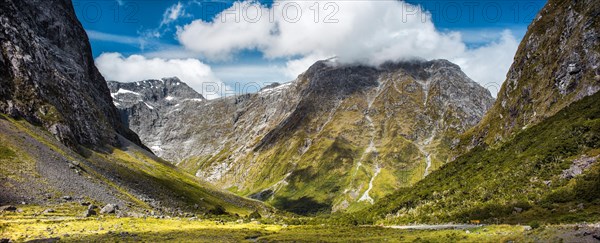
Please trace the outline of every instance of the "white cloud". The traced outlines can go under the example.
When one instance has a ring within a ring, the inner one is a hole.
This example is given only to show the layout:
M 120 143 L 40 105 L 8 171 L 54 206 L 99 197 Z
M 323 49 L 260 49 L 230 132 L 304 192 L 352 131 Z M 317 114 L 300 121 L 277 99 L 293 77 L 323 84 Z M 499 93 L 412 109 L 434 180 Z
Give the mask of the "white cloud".
M 208 100 L 220 97 L 223 91 L 226 87 L 214 74 L 210 67 L 196 59 L 176 59 L 148 58 L 138 55 L 134 55 L 126 57 L 118 53 L 104 53 L 94 60 L 99 70 L 106 79 L 124 82 L 132 82 L 150 79 L 158 79 L 166 77 L 177 77 L 205 96 Z
M 213 68 L 215 75 L 225 82 L 244 83 L 248 83 L 250 82 L 262 85 L 266 84 L 267 85 L 274 82 L 279 82 L 281 83 L 294 80 L 294 78 L 286 78 L 285 68 L 281 65 L 241 64 L 234 64 L 232 65 L 222 65 L 214 66 Z
M 274 26 L 270 23 L 268 15 L 263 15 L 268 10 L 265 6 L 253 2 L 251 3 L 236 3 L 229 9 L 225 10 L 220 14 L 216 16 L 213 22 L 206 22 L 200 19 L 182 27 L 178 27 L 177 35 L 180 42 L 187 48 L 192 51 L 196 52 L 205 57 L 214 60 L 224 60 L 229 59 L 231 55 L 239 51 L 251 49 L 257 49 L 266 45 L 271 38 L 270 34 Z M 256 8 L 249 8 L 248 13 L 252 13 L 250 9 L 259 9 L 262 17 L 257 21 L 240 21 L 244 16 L 248 18 L 254 17 L 245 14 L 241 14 L 241 9 L 246 9 L 242 6 L 253 6 Z
M 296 78 L 297 76 L 305 71 L 312 65 L 317 61 L 327 59 L 332 57 L 322 56 L 324 55 L 312 54 L 314 55 L 310 55 L 297 59 L 290 60 L 286 62 L 286 67 L 284 72 L 286 76 L 287 77 L 292 78 Z
M 514 59 L 519 43 L 510 31 L 507 30 L 502 32 L 501 38 L 489 44 L 473 50 L 468 50 L 461 55 L 450 59 L 450 60 L 459 65 L 464 72 L 471 78 L 490 90 L 493 96 L 495 97 L 506 77 L 506 75 Z
M 166 9 L 163 15 L 163 18 L 160 25 L 163 26 L 167 24 L 171 23 L 175 21 L 181 17 L 185 16 L 185 10 L 181 2 L 177 2 L 179 3 L 173 5 Z
M 378 63 L 389 60 L 415 57 L 430 58 L 438 56 L 442 53 L 446 55 L 452 55 L 466 49 L 457 33 L 444 33 L 437 31 L 431 21 L 431 16 L 419 8 L 399 1 L 350 1 L 328 2 L 336 4 L 331 9 L 339 8 L 339 12 L 332 18 L 338 23 L 324 23 L 327 13 L 324 9 L 326 3 L 321 3 L 318 16 L 313 10 L 316 3 L 303 1 L 298 2 L 276 1 L 271 9 L 254 2 L 237 3 L 217 16 L 210 22 L 197 20 L 179 29 L 178 38 L 185 47 L 212 59 L 226 58 L 240 50 L 257 49 L 270 58 L 288 57 L 302 55 L 338 56 L 343 62 L 364 61 Z M 296 14 L 295 5 L 300 7 L 301 16 Z M 260 18 L 256 17 L 256 9 L 260 10 Z M 299 21 L 293 21 L 296 16 Z
M 270 8 L 253 1 L 238 3 L 218 15 L 211 21 L 197 20 L 177 29 L 177 38 L 186 49 L 211 60 L 227 60 L 240 51 L 249 50 L 258 50 L 267 58 L 282 58 L 291 59 L 287 64 L 288 77 L 294 77 L 311 65 L 316 59 L 337 56 L 339 61 L 347 63 L 359 62 L 376 65 L 389 60 L 400 60 L 413 58 L 436 59 L 441 58 L 460 63 L 467 74 L 484 86 L 491 81 L 503 80 L 512 60 L 507 57 L 513 54 L 517 47 L 514 37 L 506 31 L 500 40 L 476 49 L 468 49 L 460 32 L 448 32 L 438 30 L 431 20 L 431 14 L 417 6 L 398 1 L 337 1 L 319 2 L 318 14 L 315 14 L 315 2 L 303 1 L 293 2 L 282 0 L 276 0 Z M 329 14 L 331 23 L 324 22 Z M 302 14 L 298 15 L 296 10 L 298 6 Z M 496 55 L 492 61 L 489 55 Z
M 136 37 L 123 35 L 117 35 L 98 31 L 92 30 L 86 30 L 88 36 L 90 40 L 108 42 L 136 46 L 143 50 L 147 48 L 152 49 L 170 50 L 179 49 L 183 49 L 178 45 L 173 45 L 164 43 L 155 37 L 148 33 L 145 33 L 140 36 Z M 190 55 L 185 56 L 190 58 Z
M 124 44 L 139 45 L 142 40 L 140 39 L 141 38 L 128 36 L 118 35 L 91 30 L 86 30 L 86 32 L 90 40 L 104 41 L 118 43 Z

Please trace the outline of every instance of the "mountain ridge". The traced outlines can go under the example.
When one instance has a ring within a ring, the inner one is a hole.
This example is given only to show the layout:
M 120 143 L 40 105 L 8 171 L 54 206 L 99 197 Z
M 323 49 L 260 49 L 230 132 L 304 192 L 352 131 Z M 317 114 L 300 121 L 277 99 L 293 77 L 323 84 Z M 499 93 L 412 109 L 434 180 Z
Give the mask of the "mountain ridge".
M 458 66 L 445 60 L 392 62 L 377 67 L 341 64 L 331 60 L 317 62 L 295 81 L 254 93 L 199 102 L 183 102 L 176 108 L 166 108 L 156 121 L 134 129 L 157 154 L 177 162 L 178 166 L 223 188 L 285 207 L 279 200 L 298 200 L 319 205 L 316 209 L 343 210 L 361 201 L 372 202 L 371 190 L 376 191 L 378 197 L 400 186 L 408 186 L 447 161 L 446 151 L 451 149 L 452 138 L 477 122 L 494 100 L 489 92 L 467 77 Z M 337 168 L 345 180 L 320 187 L 333 191 L 329 197 L 327 193 L 307 190 L 323 182 L 309 182 L 313 176 L 321 181 L 333 179 L 318 171 Z M 310 187 L 300 186 L 304 192 L 290 194 L 294 184 L 308 182 Z M 384 169 L 372 163 L 377 155 L 388 165 Z M 385 183 L 376 179 L 381 172 L 390 179 Z M 278 190 L 291 199 L 276 198 Z M 344 192 L 338 187 L 350 187 L 353 192 Z M 322 198 L 309 199 L 315 195 Z M 139 131 L 154 131 L 148 134 Z M 123 112 L 128 107 L 120 107 Z

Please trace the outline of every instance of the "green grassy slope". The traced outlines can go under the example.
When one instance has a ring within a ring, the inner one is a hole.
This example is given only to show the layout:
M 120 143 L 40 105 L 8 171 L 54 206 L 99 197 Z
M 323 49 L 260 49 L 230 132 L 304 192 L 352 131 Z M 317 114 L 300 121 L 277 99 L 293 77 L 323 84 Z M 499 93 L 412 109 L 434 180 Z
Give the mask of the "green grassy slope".
M 499 221 L 514 223 L 526 223 L 531 221 L 550 222 L 563 222 L 596 221 L 600 219 L 600 163 L 596 163 L 600 157 L 600 93 L 599 93 L 572 104 L 555 115 L 537 125 L 518 133 L 512 140 L 499 147 L 485 149 L 477 148 L 440 168 L 412 187 L 399 190 L 395 193 L 378 201 L 374 206 L 351 215 L 343 215 L 353 223 L 361 224 L 378 222 L 392 224 L 416 222 L 467 222 L 472 219 L 492 223 Z M 570 178 L 563 178 L 564 171 L 572 167 L 575 161 L 580 162 L 584 160 L 593 161 L 587 168 L 583 167 L 583 174 Z
M 232 214 L 246 215 L 256 210 L 266 212 L 271 210 L 259 202 L 242 198 L 215 188 L 186 173 L 182 172 L 173 165 L 160 159 L 121 137 L 122 148 L 109 147 L 104 151 L 96 151 L 80 148 L 83 155 L 74 152 L 53 138 L 53 136 L 40 127 L 33 126 L 22 120 L 16 120 L 0 115 L 0 195 L 0 204 L 25 202 L 44 205 L 62 203 L 62 196 L 71 196 L 73 200 L 92 201 L 99 205 L 114 203 L 133 211 L 153 210 L 165 215 L 176 215 L 182 212 L 193 212 L 203 214 L 219 214 L 225 212 Z M 76 161 L 75 167 L 72 161 Z

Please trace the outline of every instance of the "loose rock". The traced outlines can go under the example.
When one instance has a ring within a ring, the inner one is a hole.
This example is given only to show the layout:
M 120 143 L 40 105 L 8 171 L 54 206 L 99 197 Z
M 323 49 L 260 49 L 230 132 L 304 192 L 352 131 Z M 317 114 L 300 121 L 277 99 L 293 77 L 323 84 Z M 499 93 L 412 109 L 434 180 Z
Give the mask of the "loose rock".
M 55 211 L 56 210 L 50 208 L 45 210 L 44 209 L 43 214 L 54 213 Z
M 8 205 L 0 207 L 0 212 L 13 212 L 17 210 L 17 208 L 15 206 L 11 205 Z
M 115 213 L 118 208 L 118 206 L 114 204 L 108 204 L 102 208 L 100 212 L 102 214 L 110 214 Z
M 95 206 L 93 205 L 89 205 L 85 212 L 83 216 L 85 217 L 89 217 L 97 214 L 95 210 L 94 211 Z

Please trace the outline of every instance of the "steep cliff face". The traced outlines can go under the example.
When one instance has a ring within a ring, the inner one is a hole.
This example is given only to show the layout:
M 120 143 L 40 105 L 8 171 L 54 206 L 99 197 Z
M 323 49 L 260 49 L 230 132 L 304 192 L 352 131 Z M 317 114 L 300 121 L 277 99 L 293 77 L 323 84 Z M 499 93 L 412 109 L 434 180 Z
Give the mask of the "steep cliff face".
M 498 99 L 486 117 L 474 130 L 465 136 L 465 142 L 470 147 L 483 144 L 493 144 L 505 140 L 517 132 L 536 124 L 574 102 L 597 92 L 600 88 L 600 2 L 591 0 L 573 1 L 550 0 L 538 15 L 531 25 L 518 50 L 514 62 L 498 95 Z
M 47 1 L 33 0 L 1 0 L 0 8 L 0 205 L 22 203 L 43 205 L 48 204 L 61 204 L 68 201 L 93 203 L 97 205 L 114 204 L 119 206 L 122 216 L 131 211 L 148 215 L 151 210 L 161 215 L 183 216 L 185 211 L 203 214 L 230 212 L 246 215 L 256 210 L 269 210 L 259 202 L 248 200 L 214 188 L 189 174 L 182 172 L 169 163 L 160 159 L 131 141 L 141 144 L 137 136 L 122 124 L 105 81 L 95 68 L 86 34 L 76 18 L 70 0 Z
M 257 93 L 208 101 L 183 101 L 159 113 L 156 122 L 148 122 L 143 129 L 132 128 L 137 131 L 157 129 L 157 135 L 142 138 L 158 154 L 178 162 L 180 167 L 220 187 L 265 201 L 282 208 L 301 213 L 361 208 L 397 188 L 411 185 L 447 161 L 447 154 L 456 136 L 477 123 L 494 101 L 489 92 L 468 78 L 456 65 L 444 60 L 388 63 L 378 67 L 343 65 L 331 60 L 318 62 L 293 82 L 264 89 Z M 138 119 L 135 114 L 129 113 L 130 119 Z
M 71 2 L 67 0 L 47 1 L 25 0 L 3 0 L 0 9 L 0 42 L 0 112 L 15 117 L 23 118 L 32 123 L 42 125 L 58 139 L 72 147 L 80 144 L 85 146 L 118 145 L 117 133 L 135 142 L 139 142 L 137 136 L 121 124 L 104 79 L 97 70 L 94 64 L 89 43 L 84 30 L 75 15 Z

